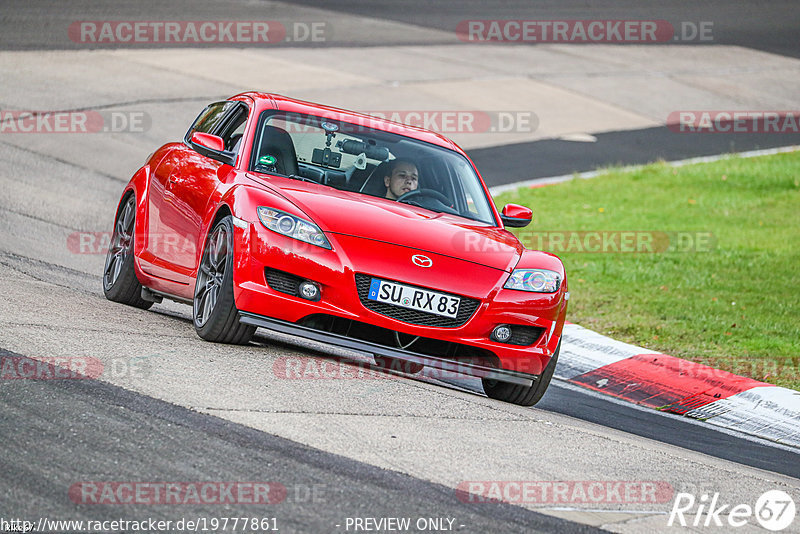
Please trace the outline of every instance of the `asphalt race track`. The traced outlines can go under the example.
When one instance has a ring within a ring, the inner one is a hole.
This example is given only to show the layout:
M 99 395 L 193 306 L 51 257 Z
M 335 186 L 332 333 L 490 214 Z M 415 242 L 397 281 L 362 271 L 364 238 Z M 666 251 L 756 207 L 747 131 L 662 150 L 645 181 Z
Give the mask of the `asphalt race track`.
M 231 517 L 273 518 L 281 532 L 356 532 L 354 518 L 410 518 L 416 531 L 501 532 L 723 532 L 725 528 L 666 526 L 675 494 L 717 495 L 724 504 L 754 504 L 766 490 L 785 490 L 800 504 L 800 452 L 627 404 L 556 381 L 536 408 L 524 408 L 487 399 L 475 380 L 441 380 L 375 371 L 365 356 L 261 331 L 248 347 L 207 344 L 194 334 L 188 306 L 165 302 L 145 312 L 108 302 L 102 294 L 103 240 L 127 178 L 157 146 L 179 137 L 206 102 L 258 87 L 340 106 L 367 109 L 412 109 L 430 100 L 435 109 L 519 109 L 530 90 L 547 103 L 566 99 L 582 112 L 540 104 L 538 130 L 508 134 L 455 132 L 454 138 L 471 154 L 490 186 L 624 163 L 638 163 L 798 144 L 797 135 L 671 135 L 663 120 L 682 103 L 653 82 L 668 84 L 682 99 L 748 109 L 791 109 L 797 98 L 800 14 L 793 3 L 710 2 L 689 10 L 681 1 L 650 8 L 635 2 L 550 2 L 533 7 L 527 2 L 465 2 L 446 6 L 427 2 L 153 2 L 5 2 L 0 23 L 0 110 L 93 110 L 113 119 L 143 117 L 146 126 L 86 134 L 0 134 L 0 357 L 95 361 L 104 371 L 94 380 L 0 380 L 0 520 L 174 520 Z M 463 19 L 544 18 L 624 18 L 715 21 L 715 43 L 609 49 L 608 45 L 472 48 L 466 58 L 452 30 Z M 332 37 L 329 43 L 280 43 L 264 51 L 245 47 L 90 47 L 70 40 L 65 29 L 73 20 L 232 20 L 329 21 Z M 99 483 L 273 483 L 286 492 L 275 504 L 224 503 L 91 503 L 75 498 L 75 484 Z M 472 502 L 457 488 L 491 482 L 656 484 L 670 489 L 654 498 L 544 499 L 506 503 Z M 358 370 L 362 379 L 284 376 L 277 370 L 288 361 L 313 369 Z M 490 108 L 484 94 L 496 91 L 508 100 L 500 107 Z M 763 532 L 754 518 L 736 532 Z M 593 142 L 570 141 L 573 132 L 592 138 Z M 552 86 L 543 82 L 542 72 L 556 74 Z M 800 519 L 784 532 L 800 532 Z
M 280 516 L 279 529 L 289 531 L 328 532 L 346 518 L 365 514 L 365 506 L 372 517 L 414 516 L 458 518 L 458 527 L 465 524 L 476 531 L 591 532 L 595 529 L 501 503 L 489 505 L 463 503 L 450 488 L 311 448 L 294 442 L 97 381 L 43 381 L 19 380 L 4 391 L 2 434 L 15 437 L 6 443 L 2 467 L 4 483 L 13 488 L 14 502 L 24 505 L 14 511 L 18 516 L 35 517 L 46 506 L 51 517 L 75 517 L 72 502 L 63 502 L 69 488 L 57 481 L 68 481 L 78 473 L 112 472 L 123 480 L 234 480 L 281 481 L 286 491 L 284 503 L 257 507 L 242 505 L 224 510 L 228 516 Z M 80 513 L 88 519 L 109 520 L 138 511 L 134 507 L 84 506 Z M 215 508 L 189 505 L 180 511 L 187 517 L 219 515 Z M 33 457 L 48 458 L 49 469 L 40 470 L 16 459 Z M 166 506 L 148 515 L 160 519 L 171 519 L 173 510 Z M 82 438 L 65 441 L 64 434 Z

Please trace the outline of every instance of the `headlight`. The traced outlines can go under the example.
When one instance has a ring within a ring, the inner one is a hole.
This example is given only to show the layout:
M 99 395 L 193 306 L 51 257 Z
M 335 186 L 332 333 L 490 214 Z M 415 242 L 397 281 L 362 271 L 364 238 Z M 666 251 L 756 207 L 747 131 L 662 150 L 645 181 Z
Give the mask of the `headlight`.
M 550 293 L 556 292 L 559 289 L 561 278 L 559 274 L 553 271 L 542 269 L 515 269 L 504 286 L 504 288 L 531 292 Z
M 328 249 L 332 249 L 331 245 L 323 233 L 318 226 L 311 222 L 279 210 L 262 206 L 257 209 L 259 218 L 264 226 L 268 229 L 277 233 L 311 244 Z

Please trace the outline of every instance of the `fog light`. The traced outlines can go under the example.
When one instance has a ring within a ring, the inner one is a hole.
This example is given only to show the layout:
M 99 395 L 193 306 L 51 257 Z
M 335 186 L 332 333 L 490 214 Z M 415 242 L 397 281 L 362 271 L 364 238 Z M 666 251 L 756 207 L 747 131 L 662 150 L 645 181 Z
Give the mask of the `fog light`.
M 493 339 L 499 342 L 505 343 L 509 341 L 512 335 L 512 332 L 510 327 L 506 325 L 499 325 L 493 330 L 492 335 Z
M 319 288 L 315 283 L 308 281 L 302 281 L 299 286 L 299 292 L 301 297 L 308 300 L 315 301 L 319 300 L 321 298 L 321 294 Z

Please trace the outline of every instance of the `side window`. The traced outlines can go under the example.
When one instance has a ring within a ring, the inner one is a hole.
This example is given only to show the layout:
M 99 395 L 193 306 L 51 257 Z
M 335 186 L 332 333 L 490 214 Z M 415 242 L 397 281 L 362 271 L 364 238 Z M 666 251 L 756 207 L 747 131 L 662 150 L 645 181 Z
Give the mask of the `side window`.
M 485 220 L 489 215 L 485 206 L 485 194 L 477 181 L 473 179 L 469 179 L 474 173 L 465 160 L 456 160 L 454 170 L 456 177 L 456 181 L 461 187 L 461 202 L 466 201 L 466 212 L 474 218 Z
M 185 140 L 188 142 L 194 132 L 217 134 L 216 130 L 220 125 L 227 113 L 233 107 L 237 105 L 237 102 L 226 101 L 212 104 L 205 108 L 197 118 L 194 123 L 185 136 Z
M 238 153 L 241 146 L 241 142 L 244 132 L 249 110 L 246 104 L 240 102 L 238 108 L 226 119 L 224 123 L 219 129 L 216 134 L 222 137 L 226 151 Z

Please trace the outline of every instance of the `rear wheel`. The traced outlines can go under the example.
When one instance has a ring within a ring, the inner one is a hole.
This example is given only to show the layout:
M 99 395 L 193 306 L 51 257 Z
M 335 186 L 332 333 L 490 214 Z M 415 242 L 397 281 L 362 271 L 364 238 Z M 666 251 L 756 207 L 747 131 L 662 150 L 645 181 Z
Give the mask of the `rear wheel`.
M 485 393 L 491 398 L 524 406 L 533 406 L 541 399 L 548 387 L 554 373 L 560 351 L 560 346 L 561 342 L 559 341 L 556 351 L 548 363 L 544 371 L 536 381 L 530 386 L 525 386 L 503 382 L 497 380 L 484 378 L 482 380 Z
M 226 216 L 215 225 L 208 236 L 197 275 L 193 304 L 193 320 L 196 331 L 201 338 L 214 342 L 237 344 L 247 344 L 255 333 L 255 327 L 240 323 L 237 309 L 235 305 L 233 293 L 233 225 L 231 216 Z
M 118 212 L 111 240 L 107 254 L 103 275 L 103 288 L 106 299 L 143 309 L 148 309 L 154 303 L 141 298 L 142 287 L 136 276 L 134 268 L 134 242 L 136 209 L 135 204 L 135 195 L 131 194 L 126 199 Z

